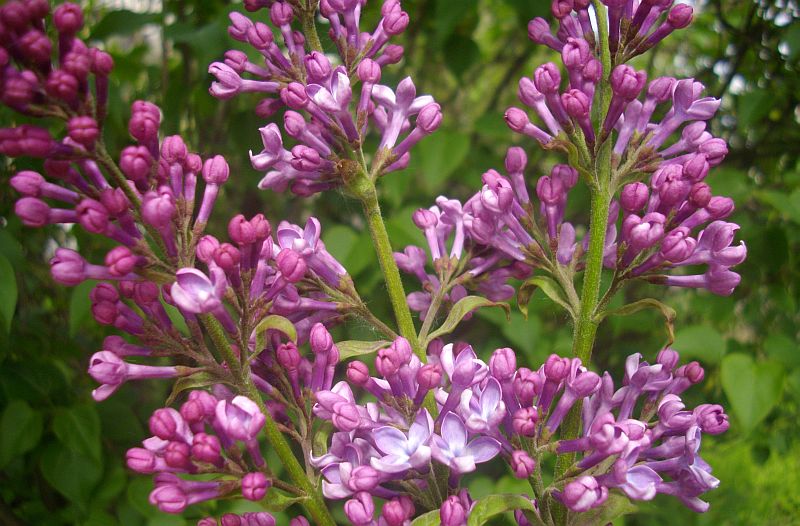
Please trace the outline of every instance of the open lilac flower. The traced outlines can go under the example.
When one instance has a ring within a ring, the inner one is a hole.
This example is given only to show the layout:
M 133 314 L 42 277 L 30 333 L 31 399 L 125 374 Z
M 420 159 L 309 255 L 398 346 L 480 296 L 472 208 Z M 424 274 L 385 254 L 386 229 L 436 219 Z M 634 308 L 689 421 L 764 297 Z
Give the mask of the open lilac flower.
M 443 419 L 441 435 L 433 435 L 433 456 L 440 462 L 447 465 L 452 469 L 454 474 L 459 475 L 476 470 L 476 464 L 489 461 L 499 453 L 501 448 L 500 443 L 494 438 L 483 436 L 468 441 L 468 431 L 462 420 L 453 413 L 448 413 Z
M 388 473 L 396 473 L 410 469 L 423 470 L 427 467 L 431 456 L 431 448 L 429 444 L 433 429 L 433 421 L 428 411 L 421 411 L 414 422 L 410 427 L 407 434 L 393 427 L 388 426 L 375 429 L 373 437 L 376 448 L 384 455 L 379 458 L 373 458 L 370 462 L 372 466 L 380 471 Z

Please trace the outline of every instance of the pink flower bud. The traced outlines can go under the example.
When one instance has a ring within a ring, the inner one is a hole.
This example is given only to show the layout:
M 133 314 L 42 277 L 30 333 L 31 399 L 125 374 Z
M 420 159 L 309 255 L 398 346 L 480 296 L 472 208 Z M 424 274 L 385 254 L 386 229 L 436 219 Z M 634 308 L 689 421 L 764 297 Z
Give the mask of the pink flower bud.
M 191 455 L 194 460 L 220 466 L 222 462 L 221 447 L 218 437 L 202 433 L 196 433 L 193 438 L 191 449 Z
M 108 252 L 105 258 L 105 263 L 112 275 L 120 277 L 124 276 L 132 272 L 139 262 L 138 257 L 132 253 L 128 247 L 122 246 L 118 246 Z
M 282 249 L 279 253 L 276 259 L 277 265 L 284 279 L 291 283 L 295 283 L 301 280 L 306 274 L 308 269 L 304 260 L 298 252 L 290 249 Z
M 525 151 L 520 147 L 510 147 L 507 152 L 505 159 L 505 167 L 507 172 L 512 173 L 520 173 L 524 171 L 528 160 Z
M 515 433 L 527 437 L 533 437 L 536 433 L 536 424 L 538 420 L 538 413 L 536 407 L 530 406 L 532 407 L 523 407 L 514 412 L 512 423 L 512 427 Z
M 253 472 L 245 475 L 241 480 L 242 495 L 245 499 L 253 501 L 259 501 L 264 498 L 268 489 L 271 485 L 271 483 L 262 472 Z
M 85 271 L 86 263 L 83 257 L 78 253 L 72 250 L 63 248 L 56 249 L 55 255 L 50 261 L 51 269 L 51 273 L 55 281 L 63 285 L 72 286 L 78 285 L 86 279 Z
M 512 452 L 511 461 L 511 466 L 515 476 L 521 479 L 528 479 L 534 471 L 536 466 L 535 462 L 525 450 L 516 450 Z
M 122 149 L 120 160 L 120 168 L 127 177 L 138 184 L 144 184 L 148 178 L 154 161 L 146 147 L 142 146 L 130 146 Z
M 34 197 L 24 197 L 15 202 L 15 213 L 22 221 L 24 225 L 32 227 L 41 227 L 49 223 L 50 211 L 50 207 L 46 202 Z
M 275 2 L 270 9 L 270 19 L 274 25 L 279 27 L 285 25 L 290 24 L 294 16 L 291 6 L 285 2 Z
M 65 2 L 57 7 L 53 14 L 53 22 L 59 32 L 68 35 L 73 35 L 79 31 L 83 26 L 83 14 L 81 8 L 76 4 L 69 2 Z
M 108 76 L 114 67 L 113 59 L 110 54 L 96 48 L 91 48 L 89 53 L 91 64 L 90 69 L 95 75 L 102 76 Z
M 72 140 L 87 147 L 91 147 L 99 136 L 99 128 L 96 121 L 92 118 L 87 116 L 78 116 L 70 119 L 67 126 L 69 135 Z
M 560 71 L 556 65 L 550 62 L 548 62 L 538 67 L 534 72 L 534 83 L 537 90 L 544 94 L 551 93 L 557 93 L 560 87 L 561 79 Z
M 625 185 L 622 190 L 620 197 L 620 203 L 622 207 L 626 212 L 635 213 L 641 210 L 646 205 L 649 198 L 648 186 L 641 182 L 636 182 Z
M 501 382 L 503 381 L 512 379 L 516 372 L 516 356 L 514 351 L 509 348 L 496 349 L 492 355 L 489 362 L 489 368 L 492 375 Z
M 418 128 L 422 130 L 424 133 L 429 134 L 435 131 L 440 125 L 442 121 L 442 116 L 441 107 L 436 103 L 432 103 L 425 106 L 418 115 L 416 123 Z
M 186 442 L 172 441 L 166 446 L 164 453 L 164 460 L 169 467 L 182 470 L 187 470 L 191 468 L 191 462 L 190 458 L 191 448 Z
M 297 369 L 301 363 L 302 359 L 296 345 L 292 341 L 279 345 L 276 354 L 276 358 L 281 367 L 290 370 Z
M 70 103 L 74 102 L 77 98 L 79 83 L 75 76 L 63 70 L 54 70 L 49 74 L 45 84 L 45 89 L 48 94 L 53 97 L 64 101 Z
M 322 323 L 316 323 L 312 328 L 310 332 L 309 341 L 311 349 L 314 354 L 325 353 L 329 352 L 332 348 L 334 344 L 332 337 L 326 328 Z
M 151 451 L 141 448 L 130 448 L 126 454 L 126 465 L 132 470 L 144 474 L 149 474 L 154 472 L 157 465 L 156 455 Z
M 188 154 L 188 149 L 181 136 L 177 135 L 173 135 L 164 138 L 161 145 L 161 157 L 169 163 L 182 163 Z

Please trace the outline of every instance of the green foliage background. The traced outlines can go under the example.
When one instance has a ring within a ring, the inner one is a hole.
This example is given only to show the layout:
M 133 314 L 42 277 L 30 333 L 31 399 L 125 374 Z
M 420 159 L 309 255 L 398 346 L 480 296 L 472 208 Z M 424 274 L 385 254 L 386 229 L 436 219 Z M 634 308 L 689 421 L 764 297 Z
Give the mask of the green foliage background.
M 725 101 L 712 130 L 729 141 L 732 153 L 708 178 L 716 194 L 732 196 L 738 205 L 734 217 L 749 248 L 742 283 L 732 298 L 644 285 L 628 292 L 629 298 L 658 297 L 678 309 L 676 347 L 686 359 L 698 359 L 706 368 L 706 382 L 688 393 L 691 404 L 708 401 L 726 405 L 733 423 L 727 435 L 706 439 L 702 449 L 723 485 L 710 495 L 711 511 L 699 516 L 686 511 L 675 499 L 661 496 L 618 524 L 800 524 L 800 409 L 800 359 L 798 329 L 800 221 L 799 106 L 800 11 L 794 1 L 716 0 L 697 4 L 698 17 L 691 29 L 679 32 L 638 64 L 658 74 L 696 77 Z M 128 386 L 103 404 L 91 402 L 92 381 L 83 371 L 107 332 L 92 321 L 87 296 L 92 283 L 69 289 L 53 285 L 46 262 L 56 245 L 77 245 L 90 260 L 99 261 L 110 246 L 77 229 L 24 229 L 12 212 L 15 197 L 6 182 L 16 170 L 35 165 L 0 158 L 0 482 L 0 524 L 165 525 L 193 524 L 198 516 L 244 507 L 228 503 L 190 509 L 187 519 L 162 515 L 147 504 L 150 479 L 128 473 L 124 467 L 124 451 L 146 437 L 146 417 L 164 400 L 166 385 L 154 382 Z M 242 6 L 216 0 L 164 0 L 164 6 L 144 11 L 109 9 L 104 2 L 87 2 L 87 26 L 82 34 L 113 53 L 116 64 L 107 137 L 111 152 L 128 143 L 126 120 L 132 100 L 145 97 L 165 108 L 164 134 L 182 133 L 192 148 L 204 155 L 225 153 L 233 174 L 216 209 L 211 230 L 222 234 L 233 211 L 264 212 L 276 224 L 281 219 L 302 220 L 312 213 L 323 221 L 325 243 L 350 271 L 378 314 L 390 318 L 378 268 L 356 204 L 335 193 L 308 200 L 254 190 L 260 175 L 249 166 L 247 149 L 259 149 L 258 127 L 265 124 L 251 113 L 257 99 L 245 97 L 221 104 L 209 96 L 206 66 L 236 44 L 226 36 L 227 13 Z M 402 39 L 408 54 L 401 66 L 386 70 L 383 81 L 391 85 L 411 74 L 420 92 L 432 93 L 445 111 L 444 126 L 415 150 L 410 168 L 383 181 L 383 203 L 395 249 L 423 241 L 409 219 L 414 208 L 428 206 L 439 193 L 464 199 L 477 189 L 483 170 L 501 166 L 505 147 L 520 142 L 503 124 L 502 111 L 515 101 L 516 79 L 550 57 L 550 52 L 528 42 L 525 26 L 533 16 L 549 16 L 545 0 L 404 0 L 413 22 Z M 518 351 L 522 363 L 536 367 L 550 352 L 569 353 L 571 332 L 568 321 L 538 292 L 532 299 L 528 321 L 515 311 L 509 324 L 500 312 L 485 311 L 456 334 L 485 356 L 497 347 L 509 345 Z M 596 348 L 597 368 L 610 368 L 617 374 L 626 355 L 639 351 L 652 360 L 665 339 L 662 321 L 654 313 L 644 312 L 603 324 Z M 526 489 L 498 467 L 469 479 L 473 496 Z M 544 173 L 558 160 L 527 143 L 531 179 Z M 575 191 L 570 212 L 579 221 L 587 216 L 587 196 Z M 341 338 L 367 337 L 364 327 L 342 328 Z M 375 0 L 367 10 L 365 28 L 378 18 Z M 0 110 L 3 125 L 17 117 Z

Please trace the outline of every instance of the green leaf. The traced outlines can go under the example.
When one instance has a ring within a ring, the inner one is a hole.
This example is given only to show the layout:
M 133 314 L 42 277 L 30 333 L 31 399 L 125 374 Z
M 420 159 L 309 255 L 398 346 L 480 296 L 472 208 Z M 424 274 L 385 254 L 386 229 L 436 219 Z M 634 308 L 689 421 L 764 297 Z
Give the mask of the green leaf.
M 611 524 L 613 520 L 622 516 L 636 512 L 638 508 L 625 496 L 613 493 L 609 495 L 605 504 L 599 508 L 583 513 L 574 516 L 574 519 L 569 523 L 575 526 L 590 526 Z
M 411 522 L 411 526 L 440 526 L 440 514 L 439 510 L 433 510 L 417 517 Z
M 87 457 L 75 452 L 56 443 L 51 443 L 42 455 L 39 465 L 42 474 L 49 484 L 68 499 L 83 508 L 89 504 L 96 486 L 103 474 L 101 465 Z
M 83 324 L 89 317 L 91 309 L 90 292 L 95 285 L 95 281 L 85 281 L 72 289 L 70 296 L 69 311 L 69 333 L 70 337 L 74 337 Z
M 260 501 L 264 508 L 265 509 L 272 512 L 280 512 L 295 504 L 302 503 L 307 497 L 290 497 L 280 492 L 273 489 L 273 490 L 267 492 L 266 497 Z
M 770 205 L 778 211 L 785 218 L 800 224 L 800 188 L 796 188 L 790 195 L 786 192 L 774 190 L 763 190 L 755 193 L 756 198 L 762 202 Z
M 267 331 L 272 330 L 276 330 L 289 337 L 290 341 L 297 342 L 297 335 L 295 326 L 291 321 L 284 317 L 276 315 L 269 315 L 260 321 L 255 328 L 256 338 L 256 342 L 255 351 L 251 358 L 256 356 L 262 352 L 265 346 L 265 340 Z
M 466 158 L 470 148 L 469 138 L 466 134 L 449 130 L 440 130 L 422 140 L 418 147 L 424 184 L 430 192 L 437 192 L 450 176 L 462 163 Z
M 645 309 L 652 308 L 657 310 L 661 313 L 665 320 L 666 328 L 668 336 L 668 341 L 667 345 L 671 345 L 675 340 L 674 327 L 674 323 L 676 316 L 676 311 L 669 306 L 653 298 L 647 298 L 623 306 L 614 310 L 608 311 L 602 315 L 601 319 L 611 315 L 626 316 L 639 312 Z
M 199 372 L 188 376 L 179 378 L 173 385 L 172 391 L 165 402 L 165 406 L 170 406 L 177 398 L 182 391 L 193 389 L 197 389 L 213 385 L 220 383 L 218 379 L 206 372 Z
M 788 336 L 779 333 L 767 335 L 763 345 L 765 353 L 772 359 L 778 361 L 789 368 L 796 369 L 800 368 L 800 354 L 798 351 L 798 344 Z
M 758 425 L 771 411 L 780 400 L 783 389 L 785 374 L 783 367 L 775 362 L 765 362 L 755 363 L 750 356 L 740 353 L 736 353 L 726 356 L 723 360 L 721 366 L 721 380 L 724 391 L 731 403 L 733 411 L 745 433 L 754 430 Z
M 726 352 L 727 345 L 725 340 L 719 332 L 713 328 L 706 325 L 696 325 L 683 328 L 676 331 L 675 338 L 673 345 L 676 350 L 680 352 L 683 357 L 687 357 L 696 358 L 706 363 L 713 364 L 719 363 Z
M 43 425 L 42 415 L 31 408 L 25 401 L 16 399 L 10 402 L 6 407 L 0 420 L 0 469 L 15 457 L 33 449 L 38 443 L 42 433 Z
M 771 91 L 758 89 L 741 95 L 738 100 L 738 107 L 737 116 L 740 128 L 747 128 L 759 121 L 766 115 L 773 106 L 774 102 L 774 95 Z
M 135 32 L 147 24 L 159 23 L 160 15 L 156 13 L 138 13 L 123 9 L 108 12 L 93 28 L 90 36 L 90 40 L 102 40 L 107 38 L 112 35 L 127 35 Z
M 471 312 L 482 307 L 499 307 L 505 310 L 507 318 L 510 316 L 510 307 L 505 303 L 495 302 L 479 296 L 466 296 L 460 300 L 453 306 L 445 320 L 440 327 L 428 335 L 426 341 L 422 343 L 423 349 L 427 347 L 428 343 L 434 339 L 453 332 L 464 317 Z
M 535 512 L 536 508 L 531 500 L 521 495 L 509 494 L 507 495 L 490 495 L 476 501 L 468 519 L 468 526 L 479 526 L 485 524 L 493 517 L 500 514 L 518 509 L 528 511 Z
M 347 340 L 336 343 L 337 348 L 338 348 L 341 361 L 359 356 L 371 354 L 376 352 L 391 345 L 391 342 L 386 340 L 371 341 L 351 340 Z
M 18 292 L 15 273 L 13 267 L 6 257 L 0 254 L 0 313 L 6 334 L 10 332 L 18 297 Z
M 100 422 L 95 405 L 86 404 L 58 410 L 53 421 L 53 429 L 60 442 L 68 448 L 99 463 L 101 461 Z
M 545 276 L 534 276 L 525 281 L 519 289 L 517 293 L 517 304 L 519 309 L 527 319 L 528 313 L 528 304 L 532 296 L 537 289 L 541 290 L 552 300 L 564 308 L 574 317 L 574 312 L 566 297 L 562 288 L 556 281 L 549 277 Z

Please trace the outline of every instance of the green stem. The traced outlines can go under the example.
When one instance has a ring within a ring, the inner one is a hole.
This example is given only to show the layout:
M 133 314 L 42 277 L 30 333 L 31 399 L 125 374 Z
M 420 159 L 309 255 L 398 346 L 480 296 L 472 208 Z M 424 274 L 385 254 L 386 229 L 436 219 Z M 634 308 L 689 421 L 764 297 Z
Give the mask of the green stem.
M 372 239 L 385 280 L 387 289 L 400 334 L 409 341 L 416 355 L 424 362 L 426 358 L 424 349 L 419 345 L 413 320 L 407 304 L 406 296 L 399 271 L 395 261 L 391 245 L 382 216 L 375 187 L 371 185 L 369 189 L 360 196 Z
M 311 2 L 307 9 L 302 9 L 300 16 L 302 31 L 312 51 L 316 51 L 323 52 L 323 48 L 317 31 L 315 21 L 317 6 L 318 2 Z
M 240 392 L 255 402 L 259 407 L 266 419 L 265 428 L 266 434 L 271 447 L 276 453 L 295 485 L 303 491 L 307 497 L 302 503 L 313 519 L 314 524 L 326 526 L 335 526 L 336 524 L 329 512 L 322 497 L 319 492 L 306 475 L 305 471 L 298 461 L 288 442 L 279 429 L 265 405 L 249 374 L 242 374 L 241 364 L 230 345 L 218 320 L 211 315 L 203 315 L 201 319 L 214 344 L 228 364 L 235 377 Z
M 607 137 L 598 147 L 594 163 L 594 179 L 591 189 L 591 212 L 589 231 L 590 239 L 589 248 L 586 255 L 586 263 L 579 307 L 573 333 L 573 355 L 578 358 L 585 364 L 590 364 L 598 323 L 595 317 L 600 295 L 606 227 L 614 188 L 612 181 L 612 141 Z M 597 14 L 601 57 L 604 73 L 599 88 L 600 118 L 598 122 L 602 125 L 611 98 L 609 78 L 611 64 L 606 7 L 599 1 L 594 1 Z M 575 438 L 579 435 L 581 422 L 581 403 L 576 403 L 561 426 L 561 439 L 569 439 Z M 558 456 L 555 472 L 555 480 L 559 479 L 575 461 L 575 454 L 567 454 Z M 566 508 L 562 505 L 554 505 L 553 509 L 556 525 L 566 525 L 568 516 Z
M 208 333 L 212 341 L 222 357 L 228 365 L 229 369 L 237 383 L 242 380 L 242 372 L 240 359 L 235 354 L 228 340 L 224 329 L 218 320 L 212 314 L 204 314 L 200 316 L 201 322 Z
M 416 329 L 407 303 L 406 296 L 398 268 L 394 258 L 391 245 L 382 216 L 374 182 L 361 176 L 357 184 L 352 187 L 361 201 L 367 221 L 375 250 L 377 254 L 400 334 L 408 340 L 415 354 L 425 364 L 427 360 L 426 350 L 422 348 L 417 337 Z M 438 414 L 438 409 L 431 390 L 426 397 L 423 405 L 435 419 Z

